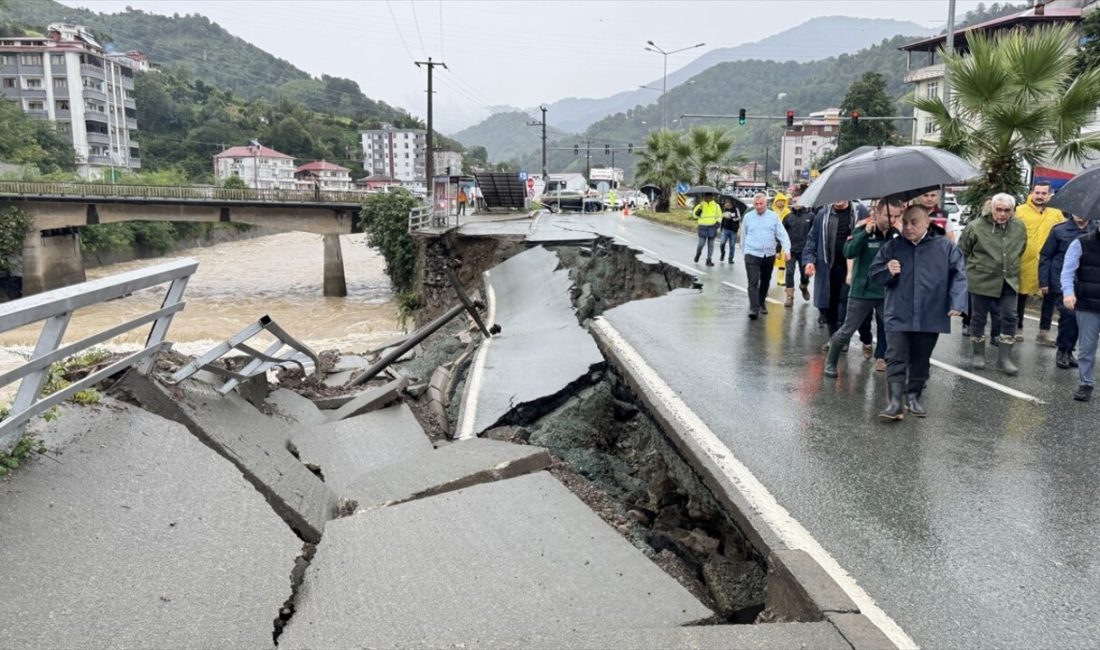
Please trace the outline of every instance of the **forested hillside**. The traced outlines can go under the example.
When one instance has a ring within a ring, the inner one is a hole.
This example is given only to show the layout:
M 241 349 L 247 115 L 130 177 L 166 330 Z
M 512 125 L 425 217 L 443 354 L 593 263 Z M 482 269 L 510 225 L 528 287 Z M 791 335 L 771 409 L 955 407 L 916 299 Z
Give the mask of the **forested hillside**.
M 537 147 L 541 148 L 541 128 L 528 125 L 527 121 L 537 121 L 538 119 L 520 111 L 496 113 L 480 123 L 459 132 L 452 137 L 467 146 L 481 146 L 486 149 L 489 159 L 495 161 L 503 161 L 521 157 Z M 548 127 L 547 134 L 549 140 L 558 139 L 569 134 L 553 127 Z

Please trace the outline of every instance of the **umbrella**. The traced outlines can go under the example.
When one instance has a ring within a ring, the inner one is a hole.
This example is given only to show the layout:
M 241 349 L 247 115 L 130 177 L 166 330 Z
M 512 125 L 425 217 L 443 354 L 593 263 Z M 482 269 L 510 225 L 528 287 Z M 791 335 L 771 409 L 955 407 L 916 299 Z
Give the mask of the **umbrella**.
M 832 165 L 816 179 L 799 198 L 800 205 L 815 207 L 835 202 L 865 197 L 899 196 L 904 199 L 912 198 L 941 185 L 959 183 L 979 175 L 978 170 L 960 157 L 940 149 L 923 146 L 905 146 L 901 147 L 883 147 L 847 158 Z
M 830 161 L 819 170 L 822 171 L 848 159 L 877 149 L 879 147 L 872 145 L 863 145 Z
M 1079 173 L 1072 178 L 1058 191 L 1050 202 L 1050 206 L 1081 217 L 1093 220 L 1100 220 L 1100 167 L 1095 167 Z
M 721 194 L 719 190 L 711 186 L 702 185 L 698 185 L 690 188 L 685 194 L 691 196 L 698 195 L 711 194 L 716 195 Z

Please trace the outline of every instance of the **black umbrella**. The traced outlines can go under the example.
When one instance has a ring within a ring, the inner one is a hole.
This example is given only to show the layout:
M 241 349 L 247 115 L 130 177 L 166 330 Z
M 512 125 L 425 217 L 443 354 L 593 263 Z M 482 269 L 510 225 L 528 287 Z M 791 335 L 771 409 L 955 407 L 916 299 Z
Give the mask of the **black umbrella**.
M 823 171 L 837 164 L 846 160 L 863 154 L 875 150 L 880 147 L 869 145 L 865 145 L 857 148 L 830 161 L 822 167 L 820 171 Z
M 1080 172 L 1063 185 L 1050 202 L 1050 206 L 1083 218 L 1094 220 L 1100 220 L 1100 166 Z
M 862 197 L 876 197 L 897 196 L 904 199 L 912 198 L 941 185 L 959 183 L 979 175 L 978 170 L 962 158 L 941 149 L 923 146 L 905 146 L 901 147 L 882 147 L 836 162 L 818 177 L 799 198 L 799 205 L 814 207 Z

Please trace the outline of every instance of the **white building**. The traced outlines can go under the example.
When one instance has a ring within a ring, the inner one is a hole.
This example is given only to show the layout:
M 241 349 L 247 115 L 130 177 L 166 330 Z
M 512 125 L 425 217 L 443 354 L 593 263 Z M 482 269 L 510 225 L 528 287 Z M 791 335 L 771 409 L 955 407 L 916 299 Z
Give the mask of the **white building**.
M 350 176 L 350 169 L 322 160 L 304 164 L 295 169 L 294 176 L 298 182 L 301 189 L 304 183 L 304 189 L 311 189 L 315 188 L 324 191 L 351 191 L 355 189 Z
M 277 189 L 292 190 L 296 189 L 295 176 L 295 165 L 292 157 L 264 146 L 254 144 L 247 146 L 234 146 L 219 153 L 213 157 L 215 177 L 220 185 L 230 177 L 237 176 L 249 187 L 255 189 Z
M 140 169 L 140 150 L 134 134 L 137 128 L 134 94 L 134 72 L 130 59 L 110 57 L 83 26 L 55 23 L 48 26 L 46 36 L 0 37 L 0 95 L 16 103 L 30 116 L 55 122 L 59 130 L 72 140 L 79 174 L 86 179 L 101 179 L 109 169 Z
M 425 183 L 426 177 L 426 129 L 399 129 L 385 123 L 381 129 L 361 131 L 365 171 L 374 176 L 394 178 L 400 181 Z
M 460 153 L 452 151 L 436 151 L 433 156 L 433 173 L 436 175 L 451 175 L 455 176 L 462 175 L 463 155 Z
M 840 108 L 829 108 L 821 111 L 812 112 L 807 119 L 794 122 L 793 126 L 785 130 L 781 138 L 779 176 L 781 183 L 793 183 L 801 179 L 810 180 L 812 162 L 825 152 L 836 148 L 840 125 Z

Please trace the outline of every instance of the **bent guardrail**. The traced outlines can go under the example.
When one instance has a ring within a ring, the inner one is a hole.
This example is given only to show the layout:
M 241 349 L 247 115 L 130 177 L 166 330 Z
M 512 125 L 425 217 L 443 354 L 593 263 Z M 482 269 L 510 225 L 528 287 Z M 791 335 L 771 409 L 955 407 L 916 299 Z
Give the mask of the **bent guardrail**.
M 74 285 L 6 303 L 0 305 L 0 333 L 37 322 L 44 322 L 31 358 L 23 365 L 0 375 L 0 388 L 21 380 L 8 417 L 0 422 L 0 451 L 7 453 L 15 446 L 26 423 L 35 416 L 51 408 L 74 394 L 132 366 L 145 374 L 151 370 L 155 354 L 171 345 L 165 337 L 174 315 L 184 308 L 183 295 L 188 281 L 199 265 L 194 259 L 182 259 Z M 161 308 L 67 345 L 60 345 L 75 310 L 167 283 L 168 287 Z M 152 325 L 144 348 L 48 396 L 40 397 L 51 365 L 141 326 Z
M 144 199 L 154 201 L 234 201 L 272 203 L 360 204 L 365 196 L 363 192 L 339 191 L 226 188 L 202 186 L 156 186 L 61 182 L 0 181 L 0 197 L 8 196 L 22 198 L 37 197 L 123 199 Z

